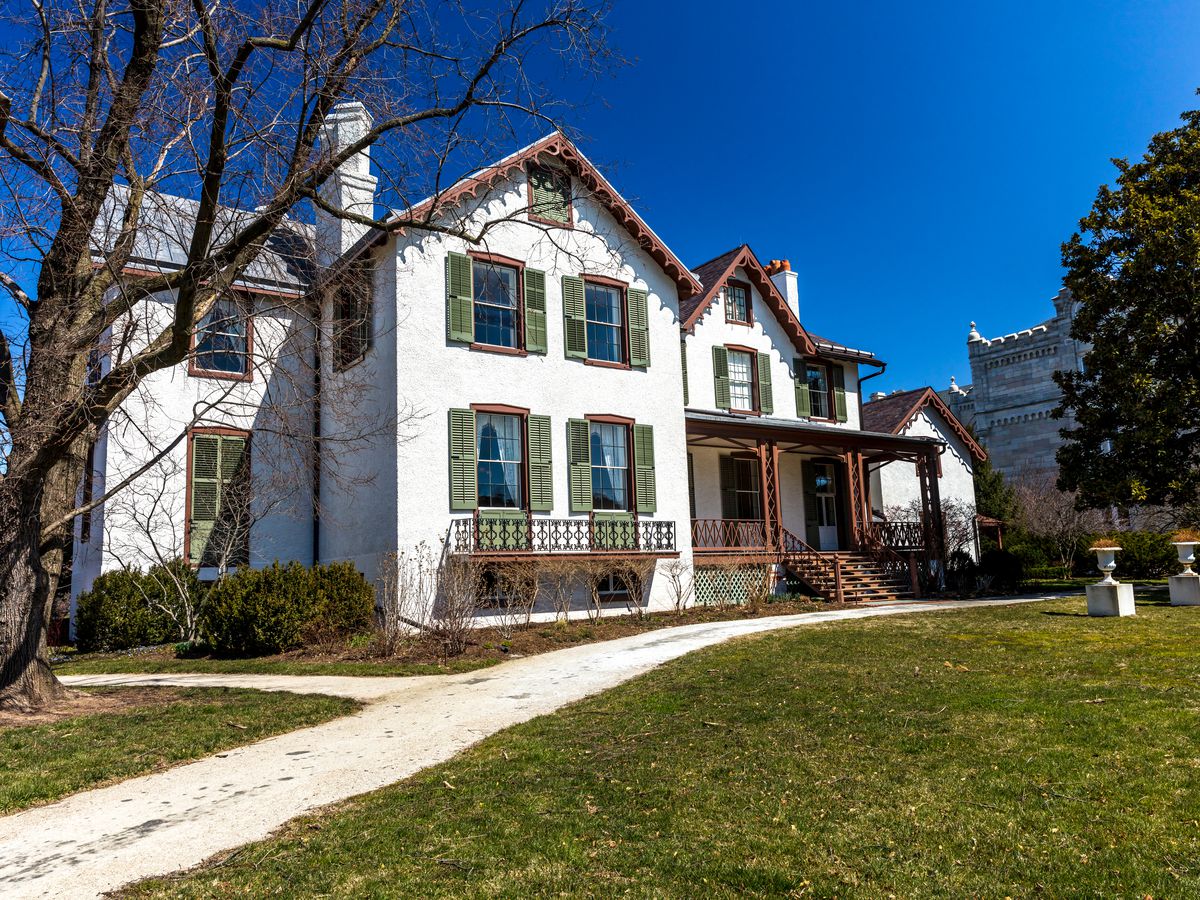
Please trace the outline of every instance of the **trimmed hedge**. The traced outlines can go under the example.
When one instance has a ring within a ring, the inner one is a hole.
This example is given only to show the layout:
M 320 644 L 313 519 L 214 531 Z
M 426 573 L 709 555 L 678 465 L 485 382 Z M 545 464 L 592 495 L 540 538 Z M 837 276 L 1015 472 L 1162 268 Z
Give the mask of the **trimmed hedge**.
M 215 654 L 234 656 L 266 655 L 300 648 L 311 640 L 347 636 L 369 629 L 374 615 L 374 590 L 350 563 L 335 563 L 310 569 L 296 562 L 283 565 L 276 562 L 271 567 L 259 570 L 243 567 L 220 581 L 212 588 L 202 621 L 202 635 Z
M 76 646 L 82 652 L 122 650 L 140 646 L 149 646 L 178 641 L 184 637 L 173 619 L 162 607 L 176 608 L 181 602 L 175 590 L 172 576 L 181 578 L 194 604 L 204 591 L 191 569 L 180 561 L 170 563 L 170 572 L 164 566 L 155 566 L 147 572 L 121 570 L 105 573 L 95 579 L 90 590 L 78 596 L 76 611 Z

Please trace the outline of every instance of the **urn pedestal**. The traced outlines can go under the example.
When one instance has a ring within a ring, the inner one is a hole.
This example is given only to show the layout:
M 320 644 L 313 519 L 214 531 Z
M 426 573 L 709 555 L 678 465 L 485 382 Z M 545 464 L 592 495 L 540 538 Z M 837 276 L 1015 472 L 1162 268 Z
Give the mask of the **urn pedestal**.
M 1135 616 L 1134 590 L 1132 584 L 1115 582 L 1111 584 L 1099 583 L 1086 586 L 1087 606 L 1088 615 L 1100 617 L 1107 616 Z
M 1168 578 L 1170 601 L 1172 606 L 1200 606 L 1200 575 L 1196 574 L 1192 569 L 1195 559 L 1195 550 L 1196 544 L 1192 542 L 1176 542 L 1174 545 L 1177 550 L 1180 561 L 1184 568 L 1183 573 Z
M 1111 574 L 1116 569 L 1115 556 L 1120 547 L 1096 547 L 1092 549 L 1097 555 L 1098 569 L 1105 577 L 1099 583 L 1086 586 L 1087 605 L 1088 615 L 1098 617 L 1135 615 L 1135 607 L 1133 585 L 1117 582 Z

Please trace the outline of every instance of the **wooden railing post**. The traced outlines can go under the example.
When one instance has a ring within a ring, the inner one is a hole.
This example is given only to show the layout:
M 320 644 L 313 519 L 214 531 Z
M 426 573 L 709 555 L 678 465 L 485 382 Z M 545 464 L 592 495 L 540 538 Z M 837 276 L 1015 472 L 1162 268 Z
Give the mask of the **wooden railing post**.
M 844 602 L 844 596 L 843 592 L 841 568 L 840 560 L 835 556 L 833 560 L 834 572 L 835 602 L 840 603 Z
M 914 554 L 910 552 L 907 556 L 908 567 L 911 589 L 915 599 L 919 599 L 921 596 L 919 576 Z

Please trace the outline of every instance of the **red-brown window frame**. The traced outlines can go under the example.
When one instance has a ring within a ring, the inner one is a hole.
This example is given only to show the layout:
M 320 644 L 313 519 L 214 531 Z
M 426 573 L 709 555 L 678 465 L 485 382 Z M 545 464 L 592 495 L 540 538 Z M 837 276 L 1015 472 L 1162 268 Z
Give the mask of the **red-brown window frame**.
M 526 165 L 527 214 L 530 221 L 558 228 L 573 229 L 575 220 L 573 199 L 571 190 L 572 180 L 570 173 L 564 170 L 532 162 Z M 538 170 L 551 173 L 566 180 L 567 212 L 567 222 L 561 222 L 534 214 L 534 205 L 532 189 L 532 174 L 533 170 Z
M 470 404 L 469 408 L 476 413 L 516 416 L 521 419 L 520 435 L 522 454 L 521 477 L 521 504 L 520 509 L 527 513 L 532 514 L 530 507 L 528 435 L 528 420 L 531 409 L 504 404 Z M 476 514 L 484 510 L 479 504 L 478 481 L 478 446 L 476 450 L 476 481 Z M 503 507 L 487 507 L 487 509 L 506 509 Z M 478 432 L 474 438 L 478 444 Z
M 193 377 L 244 382 L 253 381 L 254 318 L 253 309 L 253 295 L 243 291 L 234 290 L 230 292 L 245 314 L 246 334 L 245 373 L 220 372 L 201 368 L 197 365 L 196 340 L 199 326 L 191 331 L 189 343 L 188 377 Z
M 726 284 L 725 315 L 726 323 L 747 326 L 753 325 L 754 321 L 751 287 L 749 283 L 735 279 L 729 279 Z M 735 287 L 744 290 L 746 301 L 746 320 L 731 317 L 731 305 L 729 295 L 729 289 Z
M 186 446 L 185 489 L 185 514 L 182 559 L 190 565 L 191 514 L 193 439 L 195 435 L 221 435 L 244 438 L 246 442 L 246 453 L 252 454 L 252 434 L 251 430 L 220 426 L 197 426 L 188 429 Z M 253 478 L 253 456 L 247 455 L 248 477 Z M 247 543 L 249 543 L 249 534 L 247 534 Z M 202 567 L 197 564 L 196 570 Z
M 518 347 L 508 347 L 478 342 L 474 342 L 469 345 L 470 349 L 523 357 L 529 355 L 525 343 L 525 295 L 524 276 L 526 265 L 523 261 L 498 254 L 468 250 L 472 263 L 479 262 L 496 266 L 517 269 L 517 293 L 515 334 Z M 474 320 L 475 299 L 473 291 L 472 302 L 472 317 Z
M 583 360 L 584 364 L 598 367 L 631 370 L 630 357 L 628 311 L 628 297 L 629 283 L 605 276 L 595 275 L 582 275 L 581 277 L 585 284 L 585 314 L 584 318 L 585 334 L 587 325 L 586 302 L 586 285 L 590 283 L 616 289 L 620 292 L 620 300 L 621 306 L 620 313 L 621 345 L 623 358 L 621 362 L 593 359 L 589 356 Z
M 623 426 L 625 432 L 626 454 L 626 484 L 627 510 L 599 510 L 603 512 L 627 512 L 633 514 L 636 518 L 637 512 L 636 491 L 633 438 L 633 427 L 636 423 L 635 419 L 629 417 L 612 414 L 584 414 L 584 421 Z M 592 501 L 593 505 L 592 514 L 596 512 L 594 491 Z
M 752 397 L 754 408 L 749 410 L 740 409 L 732 407 L 732 390 L 731 393 L 731 403 L 729 412 L 743 415 L 762 416 L 759 388 L 758 355 L 760 351 L 755 348 L 743 345 L 725 344 L 726 352 L 731 351 L 747 353 L 750 358 L 752 382 Z

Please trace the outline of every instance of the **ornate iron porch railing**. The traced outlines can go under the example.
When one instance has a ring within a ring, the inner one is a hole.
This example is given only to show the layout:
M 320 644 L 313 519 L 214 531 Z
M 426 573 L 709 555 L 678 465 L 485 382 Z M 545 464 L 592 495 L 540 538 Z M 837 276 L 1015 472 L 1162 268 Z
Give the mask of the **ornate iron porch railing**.
M 676 551 L 675 522 L 643 519 L 631 513 L 595 513 L 587 518 L 557 519 L 536 517 L 516 511 L 499 514 L 485 512 L 452 520 L 450 536 L 453 552 L 483 555 L 574 553 L 672 553 Z

